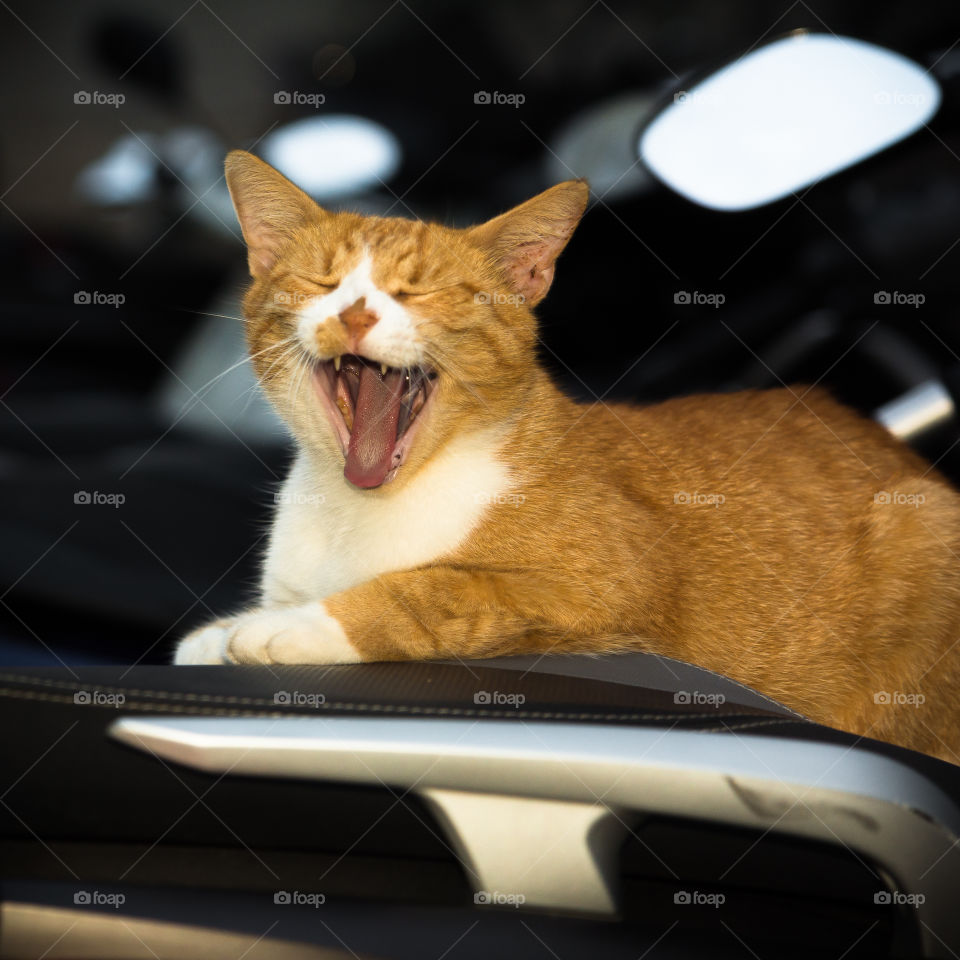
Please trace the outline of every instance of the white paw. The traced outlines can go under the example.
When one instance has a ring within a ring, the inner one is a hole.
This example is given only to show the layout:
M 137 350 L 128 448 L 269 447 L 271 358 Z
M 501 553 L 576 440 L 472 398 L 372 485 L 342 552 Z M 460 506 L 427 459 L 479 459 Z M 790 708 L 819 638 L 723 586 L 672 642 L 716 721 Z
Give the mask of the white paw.
M 231 620 L 222 620 L 198 629 L 187 635 L 177 646 L 173 661 L 175 665 L 221 664 L 225 662 L 225 651 Z
M 361 658 L 356 648 L 350 643 L 339 621 L 329 615 L 321 602 L 303 605 L 256 610 L 231 620 L 227 632 L 225 658 L 228 662 L 282 664 L 318 664 L 359 662 Z

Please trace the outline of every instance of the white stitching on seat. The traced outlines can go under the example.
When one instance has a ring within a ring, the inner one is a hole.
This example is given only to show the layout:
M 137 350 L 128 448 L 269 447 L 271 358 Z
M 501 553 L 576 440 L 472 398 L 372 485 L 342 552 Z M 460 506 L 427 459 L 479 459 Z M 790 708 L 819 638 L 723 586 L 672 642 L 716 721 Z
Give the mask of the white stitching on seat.
M 673 720 L 676 726 L 685 721 L 709 719 L 720 722 L 727 729 L 744 729 L 748 727 L 797 722 L 789 718 L 759 718 L 736 723 L 714 714 L 617 714 L 569 713 L 557 711 L 526 711 L 521 718 L 525 720 L 531 719 L 612 721 Z M 363 711 L 404 714 L 420 714 L 432 716 L 517 718 L 517 713 L 510 711 L 482 711 L 459 708 L 376 704 L 328 703 L 324 706 L 351 711 Z M 250 711 L 235 709 L 214 709 L 210 707 L 190 707 L 183 705 L 158 705 L 133 701 L 115 709 L 118 714 L 125 710 L 135 710 L 145 712 L 195 714 L 199 713 L 223 716 L 248 716 Z M 73 699 L 63 695 L 41 693 L 36 691 L 0 688 L 0 697 L 75 705 Z M 258 716 L 304 716 L 304 714 L 273 710 L 256 710 Z M 258 701 L 265 706 L 268 701 Z

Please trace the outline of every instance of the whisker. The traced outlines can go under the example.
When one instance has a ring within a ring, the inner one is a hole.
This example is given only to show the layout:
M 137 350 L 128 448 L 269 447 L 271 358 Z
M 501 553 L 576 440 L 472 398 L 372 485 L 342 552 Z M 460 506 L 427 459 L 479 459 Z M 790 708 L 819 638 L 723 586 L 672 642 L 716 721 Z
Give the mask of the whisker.
M 299 370 L 299 376 L 295 376 L 295 384 L 290 398 L 291 402 L 297 398 L 304 383 L 306 376 L 312 372 L 312 365 L 308 363 L 305 356 L 301 353 L 297 359 Z
M 281 354 L 272 360 L 262 375 L 257 377 L 253 383 L 234 400 L 238 401 L 246 395 L 247 399 L 241 413 L 247 410 L 257 390 L 263 391 L 265 382 L 271 378 L 276 368 L 295 356 L 300 347 L 299 341 L 292 340 Z
M 225 319 L 245 323 L 252 322 L 245 317 L 216 313 L 195 309 L 177 308 L 178 312 L 185 312 L 193 315 L 214 318 Z
M 257 380 L 264 381 L 270 378 L 275 368 L 288 360 L 296 354 L 301 348 L 300 343 L 295 340 L 288 343 L 285 350 L 270 362 L 263 374 Z
M 205 384 L 196 390 L 197 395 L 206 390 L 219 380 L 244 364 L 249 362 L 267 352 L 292 343 L 296 343 L 296 337 L 290 337 L 269 346 L 253 354 L 246 355 L 236 362 L 212 378 Z

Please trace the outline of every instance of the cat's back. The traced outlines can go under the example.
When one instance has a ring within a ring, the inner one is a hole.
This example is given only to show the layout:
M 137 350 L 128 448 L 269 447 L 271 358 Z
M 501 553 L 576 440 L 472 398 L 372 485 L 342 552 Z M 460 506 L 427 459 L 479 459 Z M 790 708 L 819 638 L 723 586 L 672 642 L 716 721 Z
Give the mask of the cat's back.
M 602 530 L 634 543 L 647 564 L 651 552 L 672 571 L 672 582 L 680 582 L 690 569 L 709 570 L 709 577 L 697 577 L 688 604 L 732 598 L 730 615 L 743 596 L 743 584 L 764 584 L 772 623 L 784 598 L 774 586 L 791 582 L 824 619 L 856 597 L 864 617 L 882 607 L 893 620 L 910 607 L 921 622 L 923 603 L 933 609 L 932 594 L 960 598 L 960 494 L 932 466 L 876 423 L 837 402 L 825 390 L 799 388 L 684 397 L 646 406 L 617 405 L 571 406 L 565 449 L 578 452 L 562 466 L 582 511 L 603 516 Z M 753 591 L 748 602 L 762 606 L 762 596 Z M 921 603 L 917 598 L 917 583 L 927 584 Z
M 685 396 L 650 405 L 600 404 L 588 410 L 581 420 L 586 445 L 612 452 L 609 462 L 621 465 L 627 473 L 642 462 L 647 473 L 729 481 L 729 485 L 743 483 L 788 486 L 798 483 L 849 481 L 882 484 L 899 476 L 917 475 L 943 482 L 924 460 L 876 423 L 840 403 L 819 387 L 798 386 L 784 389 L 739 391 L 735 393 Z
M 933 529 L 951 549 L 960 549 L 960 494 L 929 464 L 878 424 L 835 401 L 825 390 L 797 387 L 787 389 L 683 397 L 645 406 L 622 404 L 569 405 L 559 429 L 565 438 L 550 466 L 553 477 L 559 476 L 578 504 L 623 522 L 653 522 L 693 537 L 744 536 L 777 548 L 786 557 L 799 542 L 814 551 L 823 539 L 848 544 L 864 536 L 911 544 L 917 554 L 929 549 Z

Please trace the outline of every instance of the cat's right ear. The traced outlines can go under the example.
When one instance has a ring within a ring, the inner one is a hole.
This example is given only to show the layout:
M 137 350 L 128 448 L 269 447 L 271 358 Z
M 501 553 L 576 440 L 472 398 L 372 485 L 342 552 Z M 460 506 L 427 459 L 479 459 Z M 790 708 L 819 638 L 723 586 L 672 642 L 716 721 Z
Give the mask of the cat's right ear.
M 268 164 L 246 151 L 234 150 L 227 155 L 225 163 L 226 181 L 248 250 L 248 262 L 251 275 L 255 278 L 266 276 L 274 267 L 284 246 L 291 238 L 295 230 L 307 220 L 315 218 L 321 213 L 321 208 L 305 193 Z
M 589 196 L 587 181 L 581 179 L 560 183 L 496 218 L 466 231 L 471 240 L 491 253 L 513 292 L 520 295 L 531 307 L 543 299 L 553 281 L 556 260 L 566 245 L 585 211 Z

